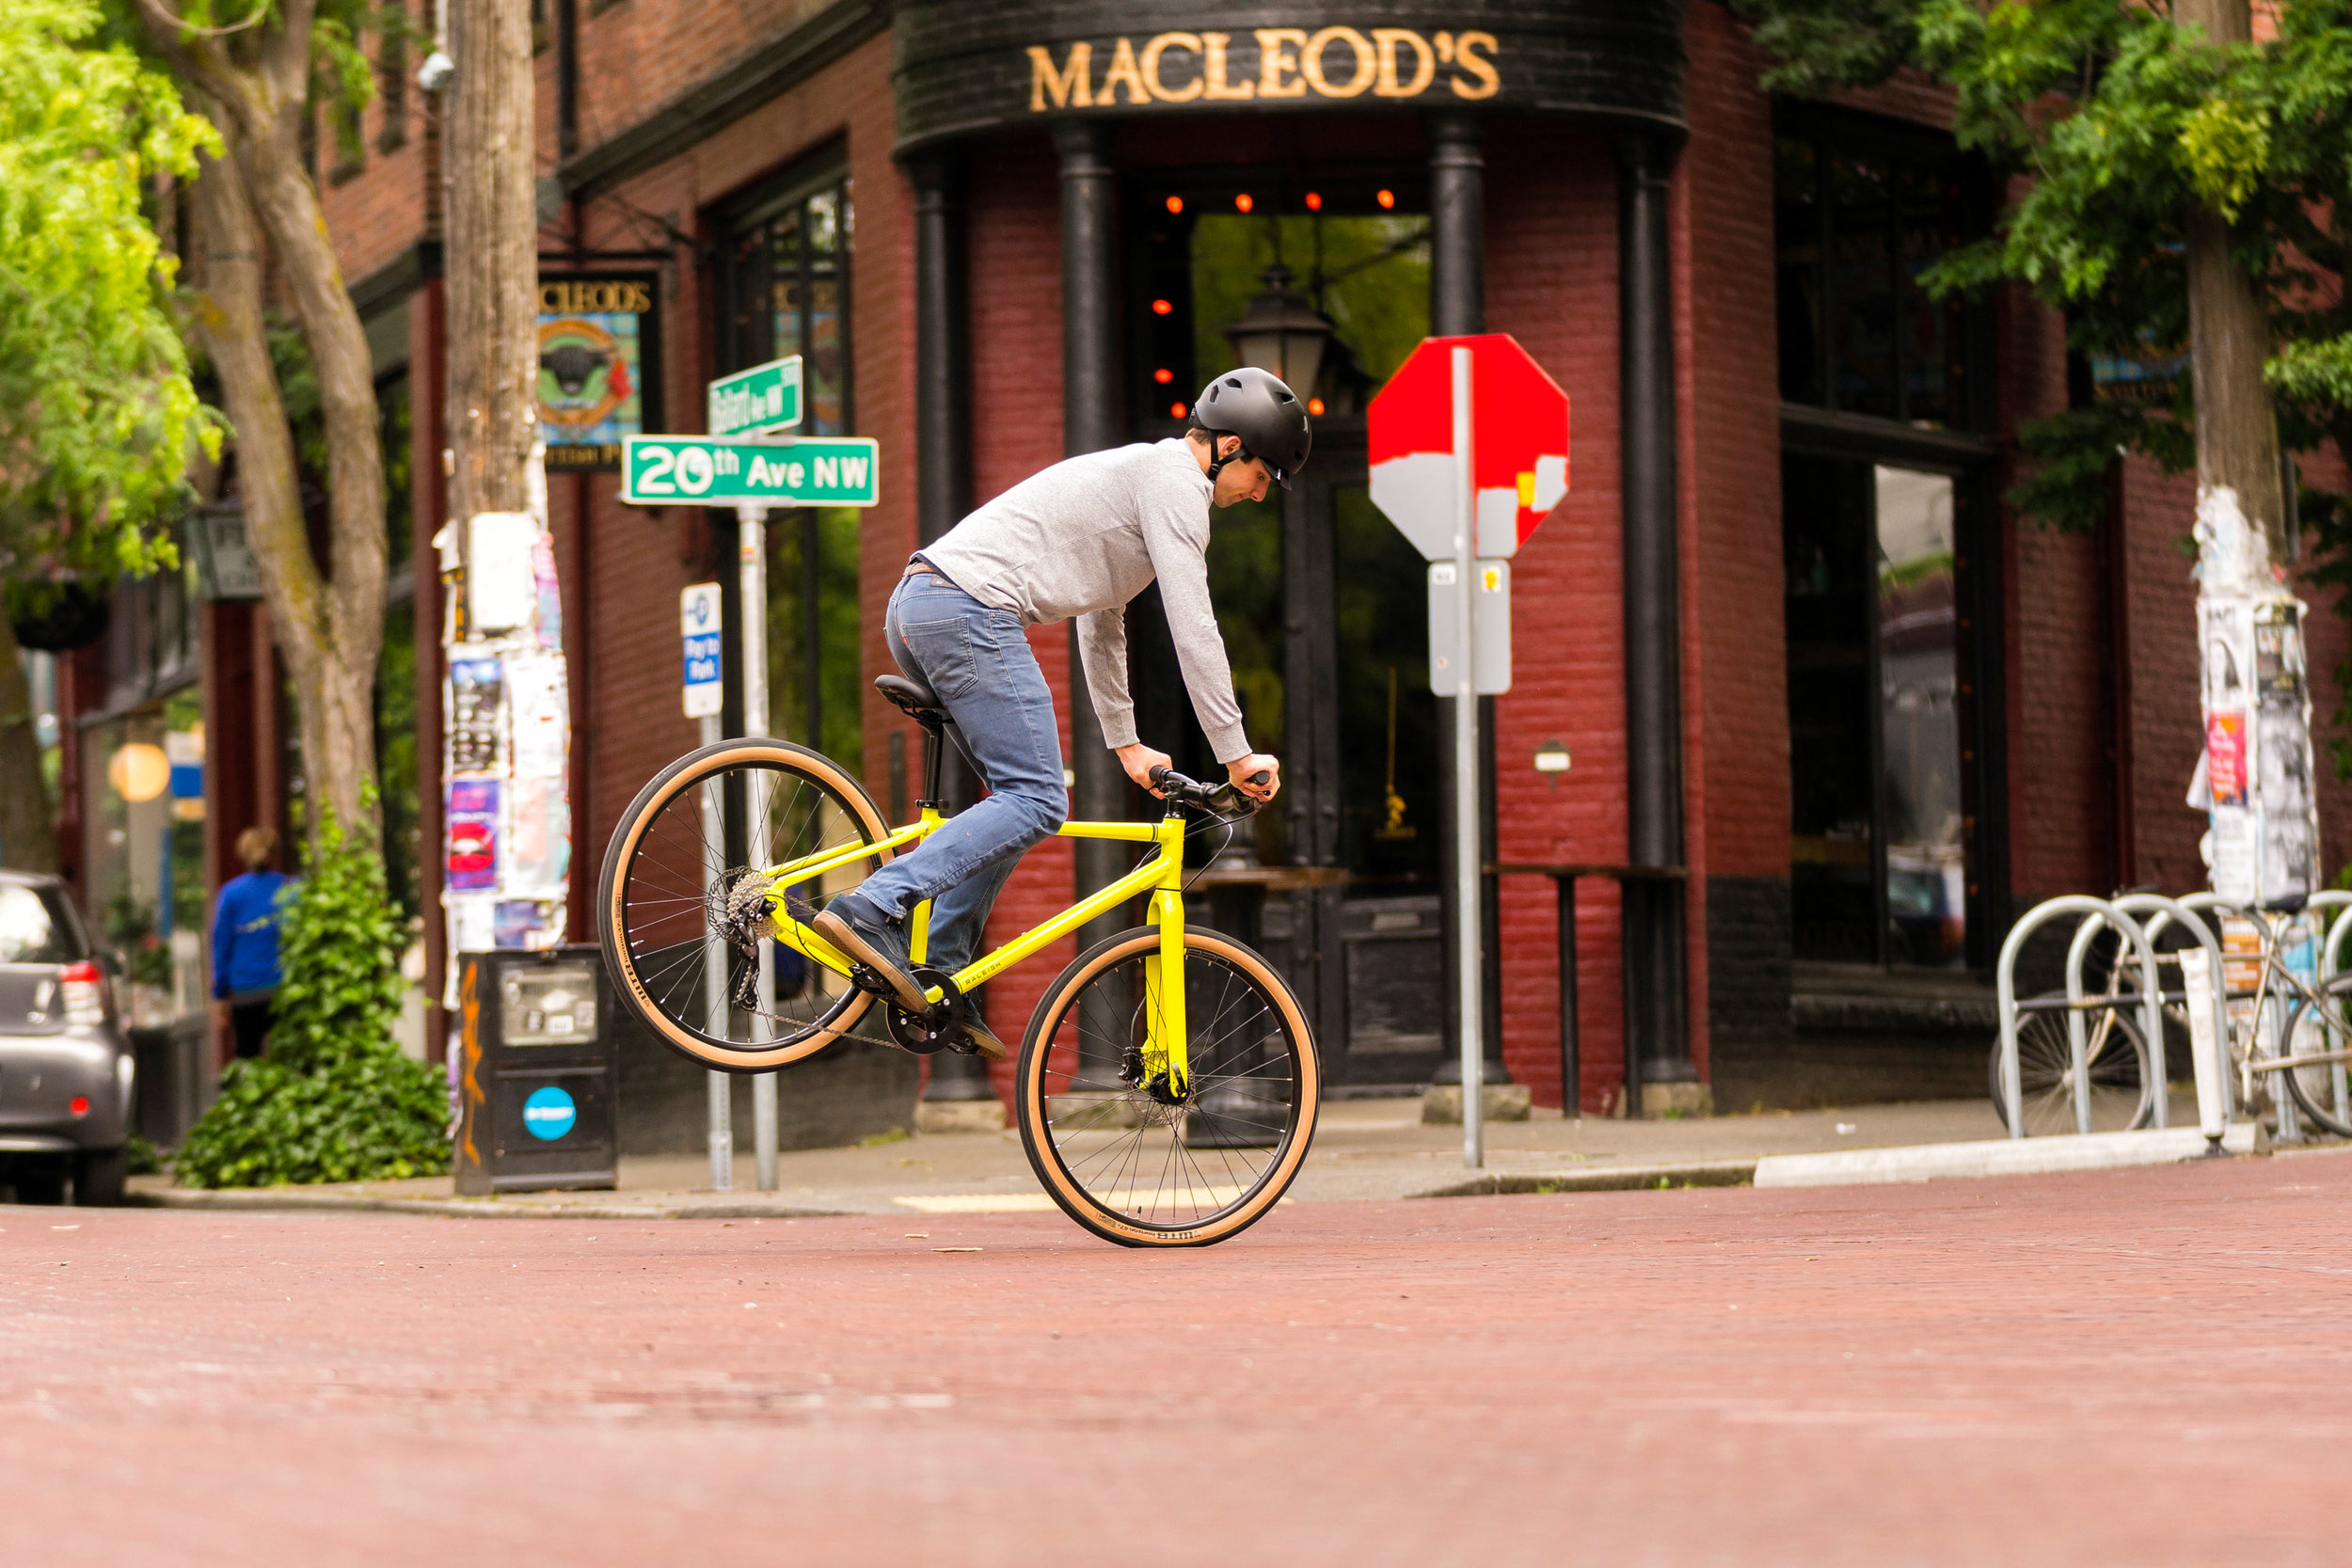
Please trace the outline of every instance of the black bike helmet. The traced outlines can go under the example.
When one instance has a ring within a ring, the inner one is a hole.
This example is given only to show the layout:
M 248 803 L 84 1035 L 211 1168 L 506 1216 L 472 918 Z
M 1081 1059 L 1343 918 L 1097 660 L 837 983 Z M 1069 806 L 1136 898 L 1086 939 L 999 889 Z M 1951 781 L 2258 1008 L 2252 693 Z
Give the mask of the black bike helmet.
M 1308 461 L 1312 442 L 1305 405 L 1281 380 L 1262 369 L 1242 367 L 1216 376 L 1201 392 L 1193 408 L 1192 423 L 1215 436 L 1228 434 L 1240 437 L 1243 453 L 1264 462 L 1276 482 L 1286 487 Z M 1225 460 L 1216 458 L 1208 469 L 1213 483 Z

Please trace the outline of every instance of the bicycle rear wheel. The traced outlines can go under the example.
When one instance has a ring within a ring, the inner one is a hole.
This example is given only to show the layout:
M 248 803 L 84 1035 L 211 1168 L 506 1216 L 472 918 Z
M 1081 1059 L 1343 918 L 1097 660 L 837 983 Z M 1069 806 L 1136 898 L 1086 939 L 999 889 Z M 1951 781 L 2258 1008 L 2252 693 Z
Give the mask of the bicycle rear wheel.
M 777 890 L 753 869 L 876 842 L 887 836 L 882 816 L 856 780 L 822 754 L 778 739 L 746 738 L 721 742 L 680 758 L 658 774 L 632 801 L 609 843 L 596 902 L 599 938 L 620 1004 L 670 1048 L 722 1071 L 756 1072 L 789 1065 L 820 1052 L 866 1018 L 874 998 L 773 938 L 761 895 Z M 859 882 L 891 857 L 882 849 L 783 891 L 803 919 L 825 895 Z
M 2352 973 L 2332 978 L 2321 989 L 2315 1002 L 2298 996 L 2287 1014 L 2281 1036 L 2291 1054 L 2333 1053 L 2352 1046 Z M 2284 1079 L 2299 1112 L 2336 1137 L 2352 1137 L 2352 1087 L 2343 1063 L 2323 1063 L 2282 1070 L 2268 1076 Z
M 1113 937 L 1082 954 L 1048 989 L 1032 1020 L 1019 1060 L 1015 1104 L 1025 1152 L 1049 1196 L 1076 1223 L 1105 1240 L 1132 1246 L 1200 1246 L 1231 1238 L 1271 1211 L 1294 1179 L 1311 1141 L 1320 1102 L 1320 1066 L 1311 1032 L 1288 987 L 1259 954 L 1218 933 L 1187 929 L 1184 939 L 1190 1087 L 1182 1104 L 1172 1102 L 1164 1082 L 1144 1080 L 1143 1049 L 1149 1024 L 1147 967 L 1159 957 L 1158 929 L 1144 927 Z
M 2090 1057 L 2091 1131 L 2141 1130 L 2153 1119 L 2153 1091 L 2146 1044 L 2138 1026 L 2119 1009 L 2106 1016 L 2113 1021 L 2102 1037 L 2099 1012 L 2086 1013 L 2086 1051 Z M 2072 1133 L 2077 1130 L 2071 1044 L 2065 1011 L 2042 1010 L 2020 1013 L 2018 1037 L 2021 1101 L 2027 1136 Z M 2001 1048 L 1995 1037 L 1989 1061 L 1990 1090 L 1995 1114 L 2007 1130 L 2008 1118 L 2001 1072 Z M 2053 991 L 2034 1001 L 2062 999 L 2065 993 Z

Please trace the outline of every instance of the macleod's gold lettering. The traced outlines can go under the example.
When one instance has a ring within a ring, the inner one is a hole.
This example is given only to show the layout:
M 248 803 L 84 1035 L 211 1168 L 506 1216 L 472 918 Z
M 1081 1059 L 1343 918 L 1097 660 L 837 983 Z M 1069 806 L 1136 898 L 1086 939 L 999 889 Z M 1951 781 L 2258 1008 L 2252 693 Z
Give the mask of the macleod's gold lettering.
M 1481 56 L 1473 51 L 1483 48 L 1490 56 L 1498 51 L 1498 42 L 1490 33 L 1473 30 L 1460 33 L 1455 40 L 1455 64 L 1476 80 L 1475 86 L 1466 82 L 1459 74 L 1449 81 L 1455 96 L 1474 100 L 1491 97 L 1500 89 L 1499 74 L 1490 58 Z
M 644 280 L 571 279 L 541 283 L 539 291 L 540 311 L 547 314 L 644 312 L 653 309 L 651 285 Z
M 1311 37 L 1302 53 L 1302 68 L 1308 82 L 1320 96 L 1346 99 L 1360 95 L 1372 83 L 1378 68 L 1372 42 L 1360 32 L 1351 27 L 1336 25 L 1323 28 Z M 1344 85 L 1334 85 L 1327 72 L 1327 56 L 1330 44 L 1343 41 L 1348 45 L 1353 62 L 1353 74 Z
M 1032 63 L 1031 112 L 1044 112 L 1049 95 L 1054 108 L 1092 106 L 1089 84 L 1092 45 L 1082 40 L 1073 45 L 1064 67 L 1057 71 L 1045 46 L 1029 46 L 1026 52 Z
M 1381 28 L 1373 31 L 1377 55 L 1377 78 L 1374 90 L 1377 96 L 1395 98 L 1415 98 L 1429 86 L 1435 74 L 1436 61 L 1431 46 L 1416 33 L 1407 29 Z M 1414 57 L 1414 72 L 1409 82 L 1399 82 L 1398 53 L 1400 45 L 1410 50 Z
M 1304 96 L 1308 89 L 1305 81 L 1297 79 L 1298 58 L 1295 52 L 1307 43 L 1308 35 L 1303 28 L 1257 28 L 1254 35 L 1261 51 L 1261 71 L 1258 83 L 1259 93 L 1264 98 L 1293 98 Z
M 1231 35 L 1217 32 L 1209 32 L 1201 35 L 1205 49 L 1203 78 L 1206 87 L 1205 97 L 1210 100 L 1236 101 L 1252 99 L 1255 95 L 1255 83 L 1246 78 L 1237 84 L 1228 84 L 1226 52 Z
M 1205 83 L 1198 76 L 1177 88 L 1170 88 L 1162 78 L 1162 65 L 1166 52 L 1174 48 L 1199 56 L 1203 46 L 1200 35 L 1184 32 L 1167 32 L 1155 36 L 1147 42 L 1140 55 L 1139 66 L 1145 83 L 1154 96 L 1164 102 L 1185 103 L 1200 96 Z
M 1029 109 L 1032 113 L 1112 106 L 1301 98 L 1351 99 L 1366 94 L 1397 101 L 1418 98 L 1432 90 L 1443 67 L 1451 94 L 1472 102 L 1496 96 L 1501 87 L 1498 40 L 1486 31 L 1422 33 L 1406 28 L 1330 25 L 1312 32 L 1294 27 L 1257 28 L 1251 34 L 1258 55 L 1254 77 L 1247 65 L 1247 44 L 1235 50 L 1231 33 L 1170 31 L 1148 37 L 1139 49 L 1129 36 L 1108 41 L 1109 63 L 1098 81 L 1093 74 L 1096 40 L 1073 40 L 1057 64 L 1052 45 L 1026 46 L 1030 73 Z M 1191 67 L 1168 58 L 1191 55 Z
M 1128 89 L 1131 103 L 1141 105 L 1150 103 L 1151 95 L 1138 68 L 1136 57 L 1129 39 L 1122 37 L 1118 40 L 1111 65 L 1105 74 L 1097 98 L 1098 104 L 1110 105 L 1116 102 L 1115 92 L 1122 85 Z

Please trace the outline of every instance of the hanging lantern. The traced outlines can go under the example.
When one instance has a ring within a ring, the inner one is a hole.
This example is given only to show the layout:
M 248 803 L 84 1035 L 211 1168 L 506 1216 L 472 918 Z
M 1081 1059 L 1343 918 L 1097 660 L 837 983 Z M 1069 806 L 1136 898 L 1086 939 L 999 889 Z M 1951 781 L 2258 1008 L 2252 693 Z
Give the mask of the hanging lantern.
M 1279 261 L 1263 271 L 1263 289 L 1250 300 L 1243 317 L 1224 329 L 1239 362 L 1272 373 L 1303 397 L 1313 394 L 1326 349 L 1335 330 L 1331 323 L 1314 309 L 1307 295 L 1290 286 L 1293 274 Z

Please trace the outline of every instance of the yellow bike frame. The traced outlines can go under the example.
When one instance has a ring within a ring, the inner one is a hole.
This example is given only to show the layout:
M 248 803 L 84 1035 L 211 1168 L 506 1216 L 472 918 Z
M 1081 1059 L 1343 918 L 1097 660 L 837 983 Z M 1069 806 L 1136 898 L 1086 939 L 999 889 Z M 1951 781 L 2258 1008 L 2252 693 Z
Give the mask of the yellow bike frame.
M 1147 1081 L 1165 1070 L 1171 1094 L 1181 1100 L 1189 1085 L 1188 1040 L 1184 974 L 1183 847 L 1185 818 L 1173 812 L 1157 823 L 1065 822 L 1057 836 L 1149 844 L 1156 849 L 1125 877 L 977 959 L 951 977 L 964 993 L 1141 894 L 1150 893 L 1149 922 L 1159 928 L 1159 954 L 1145 962 L 1147 1034 L 1144 1069 Z M 772 880 L 768 896 L 777 940 L 847 978 L 851 960 L 807 926 L 791 917 L 784 891 L 886 849 L 897 853 L 920 843 L 946 821 L 933 807 L 926 806 L 917 823 L 897 830 L 877 843 L 841 846 L 762 869 Z M 927 951 L 930 901 L 916 907 L 910 921 L 910 955 L 920 964 Z M 1172 969 L 1179 980 L 1169 985 L 1162 977 Z M 935 1003 L 943 993 L 935 987 L 929 994 Z

